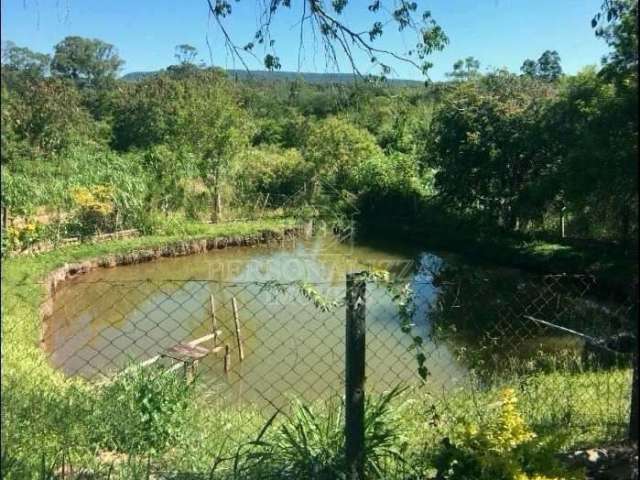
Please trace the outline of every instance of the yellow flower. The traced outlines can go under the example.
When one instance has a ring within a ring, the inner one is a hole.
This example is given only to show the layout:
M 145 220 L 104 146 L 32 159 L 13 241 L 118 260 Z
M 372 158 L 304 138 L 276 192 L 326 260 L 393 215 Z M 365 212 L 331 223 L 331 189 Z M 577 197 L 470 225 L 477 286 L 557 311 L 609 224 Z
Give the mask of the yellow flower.
M 90 188 L 82 187 L 74 188 L 71 193 L 74 203 L 80 208 L 98 213 L 102 215 L 107 215 L 113 211 L 113 190 L 111 187 L 103 185 L 97 185 Z
M 500 399 L 498 403 L 499 412 L 496 419 L 486 429 L 485 435 L 491 449 L 498 452 L 506 452 L 511 450 L 521 444 L 533 439 L 535 435 L 528 427 L 517 409 L 517 397 L 514 389 L 506 388 L 500 392 Z

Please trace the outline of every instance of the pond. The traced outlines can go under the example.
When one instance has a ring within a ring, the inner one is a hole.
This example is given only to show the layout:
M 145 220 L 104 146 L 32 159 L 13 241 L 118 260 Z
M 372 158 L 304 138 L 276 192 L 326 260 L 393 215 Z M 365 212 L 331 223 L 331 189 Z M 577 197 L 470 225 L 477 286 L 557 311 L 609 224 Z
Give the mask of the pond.
M 215 304 L 217 328 L 223 331 L 218 345 L 229 344 L 231 365 L 225 373 L 222 353 L 212 353 L 199 362 L 198 375 L 212 394 L 231 402 L 245 401 L 277 405 L 294 396 L 311 400 L 343 392 L 345 335 L 345 277 L 346 273 L 385 268 L 412 288 L 412 334 L 402 333 L 399 305 L 388 285 L 373 283 L 367 284 L 367 387 L 369 391 L 383 391 L 399 384 L 419 384 L 415 351 L 410 350 L 415 334 L 423 337 L 429 375 L 425 388 L 435 393 L 455 387 L 465 380 L 468 366 L 459 359 L 458 352 L 451 342 L 436 342 L 428 337 L 434 328 L 432 314 L 440 296 L 452 300 L 449 311 L 459 313 L 459 292 L 443 294 L 444 283 L 435 281 L 439 273 L 462 263 L 454 257 L 404 246 L 366 242 L 340 242 L 333 236 L 320 236 L 305 240 L 290 240 L 276 244 L 222 249 L 185 257 L 162 258 L 150 263 L 95 270 L 68 282 L 56 293 L 44 345 L 52 365 L 68 374 L 91 378 L 110 374 L 132 362 L 144 361 L 177 344 L 200 338 L 213 330 L 211 298 Z M 232 299 L 237 303 L 244 359 L 240 361 L 235 332 Z M 500 275 L 504 283 L 514 287 L 525 277 L 520 272 L 502 271 Z M 483 310 L 477 306 L 486 302 L 484 292 L 474 298 L 473 311 Z M 485 274 L 489 270 L 472 268 Z

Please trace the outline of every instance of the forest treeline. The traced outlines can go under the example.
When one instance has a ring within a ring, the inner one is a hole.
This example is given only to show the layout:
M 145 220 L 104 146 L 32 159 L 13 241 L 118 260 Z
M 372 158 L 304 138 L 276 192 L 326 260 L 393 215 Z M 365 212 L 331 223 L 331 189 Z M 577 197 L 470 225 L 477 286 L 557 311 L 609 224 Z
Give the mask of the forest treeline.
M 54 239 L 134 227 L 146 232 L 161 232 L 182 222 L 226 219 L 263 201 L 270 205 L 327 206 L 370 223 L 398 219 L 416 224 L 451 217 L 482 230 L 560 236 L 560 222 L 564 216 L 567 236 L 625 242 L 638 237 L 637 135 L 638 118 L 636 1 L 620 3 L 625 7 L 594 30 L 611 48 L 600 66 L 587 67 L 574 75 L 563 75 L 557 52 L 545 51 L 538 60 L 525 59 L 520 73 L 498 70 L 482 72 L 473 56 L 455 63 L 448 81 L 424 86 L 390 86 L 379 80 L 363 79 L 352 84 L 308 84 L 301 81 L 235 81 L 222 70 L 198 65 L 194 48 L 184 44 L 176 48 L 176 65 L 132 83 L 117 78 L 123 62 L 113 46 L 99 40 L 68 36 L 47 56 L 7 42 L 3 47 L 2 80 L 2 206 L 24 221 L 3 233 L 4 246 L 15 249 L 41 238 Z

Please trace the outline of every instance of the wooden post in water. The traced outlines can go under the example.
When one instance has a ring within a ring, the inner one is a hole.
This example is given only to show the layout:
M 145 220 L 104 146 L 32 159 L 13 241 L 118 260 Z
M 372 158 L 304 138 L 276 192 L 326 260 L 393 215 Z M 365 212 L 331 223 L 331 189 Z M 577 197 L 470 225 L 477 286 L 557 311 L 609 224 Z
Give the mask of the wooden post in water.
M 217 330 L 218 332 L 217 323 L 217 319 L 215 309 L 215 302 L 213 294 L 211 294 L 210 297 L 210 304 L 212 320 L 212 332 L 214 335 L 213 342 L 213 346 L 216 347 L 217 345 Z
M 236 336 L 239 356 L 240 361 L 244 361 L 244 353 L 242 341 L 241 336 L 240 324 L 238 312 L 237 302 L 235 298 L 236 297 L 232 297 L 232 304 Z
M 230 348 L 228 344 L 225 344 L 224 365 L 224 371 L 227 375 L 230 369 Z
M 347 480 L 364 480 L 364 418 L 365 396 L 364 384 L 365 380 L 365 348 L 366 314 L 365 305 L 366 283 L 364 275 L 360 273 L 351 273 L 346 276 L 346 353 L 345 376 L 345 451 Z

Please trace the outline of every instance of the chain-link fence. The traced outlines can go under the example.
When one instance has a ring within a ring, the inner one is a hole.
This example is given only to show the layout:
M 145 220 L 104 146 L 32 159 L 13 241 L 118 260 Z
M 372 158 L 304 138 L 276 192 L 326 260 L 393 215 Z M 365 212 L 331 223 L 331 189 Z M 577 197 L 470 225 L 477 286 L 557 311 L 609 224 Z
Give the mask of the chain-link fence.
M 597 422 L 624 428 L 629 409 L 632 351 L 636 348 L 630 298 L 603 294 L 595 277 L 583 275 L 514 276 L 509 274 L 488 275 L 448 270 L 436 274 L 424 271 L 403 282 L 375 274 L 368 276 L 366 292 L 366 392 L 382 392 L 402 384 L 442 399 L 472 388 L 478 392 L 509 381 L 522 387 L 528 407 L 564 417 L 563 421 L 581 423 Z M 53 297 L 43 324 L 42 346 L 52 366 L 70 376 L 80 376 L 91 380 L 109 379 L 130 365 L 156 366 L 198 378 L 198 384 L 222 405 L 252 404 L 266 411 L 284 407 L 293 397 L 310 401 L 343 394 L 345 370 L 345 281 L 336 280 L 324 282 L 226 282 L 196 279 L 166 280 L 85 281 L 81 278 L 66 283 Z

